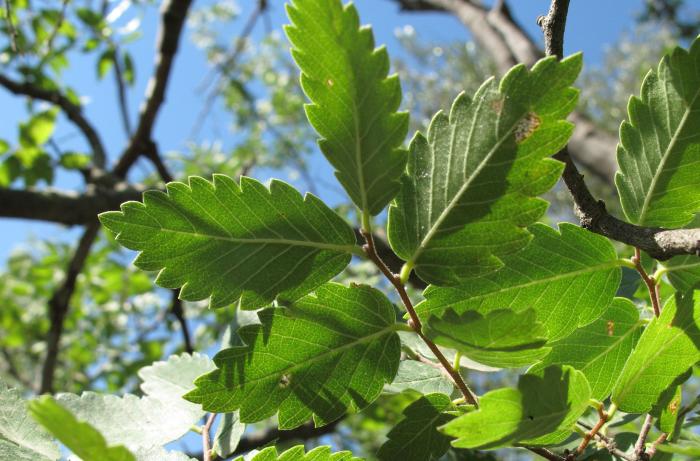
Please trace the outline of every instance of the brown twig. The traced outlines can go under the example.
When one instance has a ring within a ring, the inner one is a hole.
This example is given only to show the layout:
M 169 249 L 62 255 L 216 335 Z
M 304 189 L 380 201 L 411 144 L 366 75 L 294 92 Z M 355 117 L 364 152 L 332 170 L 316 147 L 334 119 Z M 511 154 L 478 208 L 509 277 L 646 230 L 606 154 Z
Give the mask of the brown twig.
M 670 434 L 664 433 L 662 433 L 652 444 L 646 452 L 649 458 L 652 458 L 655 454 L 657 450 L 658 445 L 665 443 L 669 435 Z
M 183 307 L 182 302 L 179 298 L 180 289 L 172 291 L 172 295 L 171 312 L 180 325 L 183 341 L 184 350 L 191 355 L 194 350 L 186 318 Z
M 401 299 L 410 317 L 408 324 L 419 336 L 429 348 L 448 373 L 468 403 L 478 407 L 478 401 L 475 394 L 469 388 L 460 375 L 458 370 L 455 370 L 437 346 L 428 338 L 422 332 L 422 324 L 405 289 L 405 287 L 401 281 L 399 275 L 395 274 L 390 270 L 379 256 L 375 247 L 373 235 L 369 232 L 363 230 L 361 231 L 366 243 L 363 248 L 368 257 L 380 270 L 395 288 Z
M 649 414 L 647 414 L 639 435 L 634 447 L 634 452 L 637 460 L 642 460 L 645 454 L 645 443 L 653 423 L 653 417 Z
M 208 415 L 208 416 L 205 424 L 202 429 L 202 435 L 203 457 L 203 461 L 212 461 L 211 442 L 211 429 L 218 413 L 212 413 Z
M 634 248 L 635 254 L 631 259 L 634 264 L 637 271 L 640 275 L 647 287 L 654 312 L 655 317 L 659 317 L 661 312 L 658 286 L 654 277 L 648 275 L 641 263 L 641 254 L 639 248 Z
M 608 420 L 609 415 L 606 413 L 601 405 L 598 409 L 599 419 L 595 426 L 591 430 L 587 432 L 582 441 L 579 445 L 576 450 L 576 455 L 582 454 L 591 441 L 598 433 Z
M 548 460 L 553 461 L 566 461 L 566 458 L 556 454 L 549 450 L 545 448 L 539 447 L 526 447 L 526 449 Z
M 127 137 L 131 137 L 133 134 L 129 112 L 125 81 L 119 57 L 119 49 L 116 43 L 113 47 L 112 59 L 114 67 L 115 82 L 117 89 L 117 95 L 122 122 L 124 131 Z

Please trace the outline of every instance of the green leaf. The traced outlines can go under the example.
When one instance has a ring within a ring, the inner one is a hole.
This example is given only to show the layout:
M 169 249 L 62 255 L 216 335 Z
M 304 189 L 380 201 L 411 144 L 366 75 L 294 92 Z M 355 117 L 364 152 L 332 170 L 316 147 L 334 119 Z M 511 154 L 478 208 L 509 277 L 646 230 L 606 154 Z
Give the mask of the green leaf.
M 238 331 L 247 346 L 224 349 L 213 358 L 219 369 L 195 380 L 196 388 L 184 397 L 190 401 L 202 404 L 205 411 L 228 412 L 240 409 L 240 419 L 244 422 L 257 422 L 278 413 L 279 427 L 285 429 L 297 427 L 313 416 L 317 425 L 326 424 L 340 417 L 349 409 L 362 409 L 377 398 L 386 382 L 391 382 L 397 371 L 400 355 L 400 341 L 396 331 L 394 307 L 379 290 L 364 286 L 346 287 L 331 283 L 318 288 L 315 294 L 306 296 L 287 308 L 271 308 L 258 312 L 262 325 L 248 325 Z
M 694 289 L 700 289 L 700 257 L 693 255 L 686 255 L 684 256 L 676 256 L 663 263 L 669 281 L 672 286 L 678 290 L 684 292 Z
M 382 445 L 377 455 L 378 459 L 382 461 L 393 461 L 397 460 L 410 461 L 430 461 L 437 460 L 448 451 L 450 443 L 450 438 L 439 432 L 437 428 L 453 419 L 451 415 L 443 413 L 453 407 L 449 396 L 442 394 L 429 394 L 422 397 L 407 407 L 403 413 L 404 417 L 387 435 L 389 440 Z
M 125 52 L 123 56 L 124 68 L 123 75 L 125 80 L 128 85 L 133 86 L 135 79 L 135 67 L 130 53 Z
M 440 111 L 432 120 L 426 137 L 419 133 L 411 140 L 407 173 L 403 176 L 401 191 L 389 211 L 388 234 L 392 249 L 425 281 L 438 285 L 455 285 L 466 277 L 492 271 L 502 266 L 500 258 L 523 248 L 532 238 L 525 228 L 544 215 L 548 202 L 535 197 L 551 189 L 560 176 L 563 166 L 560 162 L 547 158 L 561 149 L 569 139 L 573 126 L 564 120 L 576 103 L 578 91 L 570 87 L 580 70 L 582 62 L 580 53 L 558 62 L 553 56 L 540 61 L 529 72 L 522 64 L 511 69 L 499 84 L 493 78 L 484 83 L 471 101 L 464 93 L 457 97 L 448 116 Z
M 474 311 L 466 311 L 459 315 L 449 309 L 440 317 L 430 317 L 425 327 L 425 334 L 437 344 L 455 349 L 474 361 L 490 366 L 504 368 L 508 367 L 515 368 L 534 363 L 546 356 L 551 349 L 544 347 L 547 341 L 547 330 L 536 318 L 535 310 L 529 309 L 517 313 L 510 310 L 503 309 L 492 311 L 484 315 Z
M 696 458 L 700 457 L 700 440 L 683 440 L 676 443 L 666 444 L 661 444 L 657 446 L 657 450 L 666 453 L 670 453 L 683 455 Z
M 440 368 L 433 366 L 414 360 L 402 360 L 399 365 L 397 373 L 392 383 L 386 386 L 384 392 L 399 393 L 411 389 L 423 394 L 437 393 L 450 394 L 454 391 L 454 385 Z
M 588 325 L 577 330 L 569 336 L 550 344 L 552 351 L 542 362 L 534 366 L 532 370 L 539 370 L 553 364 L 569 365 L 583 372 L 591 386 L 592 398 L 602 401 L 609 396 L 626 362 L 641 334 L 642 325 L 637 308 L 632 302 L 624 298 L 616 298 L 600 318 Z
M 400 186 L 398 181 L 406 162 L 406 151 L 398 147 L 403 143 L 408 127 L 408 113 L 397 111 L 401 101 L 401 89 L 397 75 L 388 76 L 389 60 L 385 47 L 375 49 L 372 29 L 360 26 L 357 12 L 353 4 L 343 6 L 339 0 L 293 0 L 286 8 L 291 24 L 284 29 L 292 45 L 292 56 L 301 70 L 301 84 L 311 103 L 306 106 L 307 118 L 322 138 L 319 142 L 320 149 L 336 170 L 336 176 L 356 205 L 364 212 L 374 215 L 378 214 L 398 192 Z
M 181 299 L 192 301 L 210 298 L 210 307 L 222 307 L 238 301 L 242 307 L 253 309 L 267 305 L 277 297 L 282 301 L 295 300 L 327 281 L 345 268 L 349 262 L 356 242 L 352 229 L 336 214 L 310 193 L 303 198 L 295 189 L 281 181 L 272 181 L 269 190 L 257 180 L 243 177 L 239 185 L 225 175 L 214 175 L 213 183 L 198 177 L 189 177 L 189 185 L 173 181 L 166 186 L 167 194 L 157 191 L 144 192 L 144 203 L 128 202 L 121 205 L 121 212 L 102 213 L 99 220 L 117 235 L 116 239 L 127 248 L 142 251 L 133 264 L 144 270 L 160 271 L 155 283 L 167 288 L 181 288 Z
M 628 107 L 629 121 L 623 122 L 620 128 L 620 141 L 617 154 L 620 169 L 615 179 L 624 212 L 630 222 L 645 226 L 680 227 L 691 221 L 695 213 L 700 211 L 700 177 L 697 173 L 700 162 L 700 133 L 697 128 L 700 124 L 700 39 L 696 39 L 688 51 L 676 47 L 671 54 L 662 58 L 657 71 L 651 70 L 645 78 L 641 90 L 641 98 L 631 97 Z
M 568 436 L 576 421 L 586 411 L 590 397 L 590 388 L 584 374 L 567 366 L 562 368 L 551 366 L 536 374 L 526 374 L 520 376 L 517 389 L 503 388 L 488 392 L 480 400 L 480 408 L 456 418 L 441 428 L 444 433 L 457 439 L 452 442 L 454 447 L 463 448 L 494 449 L 507 446 L 544 444 L 539 442 L 538 438 L 554 432 L 563 434 L 562 442 Z M 546 444 L 551 444 L 553 440 L 548 440 Z
M 71 169 L 75 170 L 84 168 L 88 166 L 91 162 L 91 158 L 89 155 L 76 152 L 68 152 L 61 154 L 59 161 L 61 166 L 67 169 Z
M 353 457 L 351 452 L 347 451 L 332 453 L 330 447 L 326 446 L 318 447 L 304 454 L 304 446 L 300 445 L 291 448 L 280 455 L 278 455 L 276 447 L 269 447 L 264 449 L 248 461 L 364 461 L 360 458 Z M 234 461 L 245 461 L 242 456 L 235 459 Z
M 32 416 L 64 445 L 84 461 L 136 461 L 134 455 L 123 446 L 108 446 L 103 435 L 88 423 L 80 421 L 69 411 L 59 404 L 51 396 L 43 396 L 29 403 L 29 410 Z
M 0 461 L 35 461 L 56 460 L 60 458 L 60 453 L 57 445 L 50 437 L 27 413 L 27 402 L 23 400 L 21 391 L 9 388 L 0 380 Z
M 55 126 L 56 110 L 48 110 L 36 114 L 26 123 L 20 124 L 20 144 L 24 147 L 37 147 L 41 146 L 47 142 L 53 133 Z
M 100 81 L 110 70 L 113 66 L 114 62 L 115 51 L 113 48 L 109 48 L 102 53 L 99 58 L 97 64 L 97 76 Z
M 660 431 L 669 434 L 671 438 L 676 429 L 676 425 L 678 421 L 678 413 L 681 407 L 682 397 L 682 391 L 681 386 L 673 386 L 663 392 L 659 400 L 650 411 L 651 416 L 657 417 L 656 424 Z
M 232 413 L 226 413 L 222 415 L 214 437 L 214 443 L 213 447 L 214 451 L 224 457 L 234 452 L 245 430 L 246 425 L 241 422 L 237 411 Z
M 194 388 L 194 379 L 215 368 L 213 362 L 206 356 L 199 354 L 190 355 L 184 354 L 178 356 L 172 356 L 165 362 L 157 362 L 138 371 L 138 375 L 143 381 L 140 387 L 146 396 L 140 398 L 129 394 L 120 397 L 86 392 L 79 396 L 72 394 L 59 394 L 57 400 L 79 418 L 87 422 L 100 431 L 110 444 L 122 444 L 133 450 L 155 446 L 161 446 L 180 438 L 205 415 L 200 406 L 184 400 L 183 395 Z M 133 424 L 133 421 L 152 421 L 152 424 Z
M 665 389 L 672 385 L 674 381 L 700 360 L 700 351 L 697 346 L 700 342 L 700 331 L 697 326 L 700 319 L 700 300 L 695 300 L 689 295 L 683 298 L 671 299 L 664 306 L 660 317 L 652 320 L 643 333 L 634 351 L 627 361 L 619 380 L 612 394 L 612 401 L 623 411 L 630 413 L 647 413 Z
M 470 279 L 459 287 L 440 287 L 430 286 L 424 293 L 426 300 L 415 307 L 421 318 L 439 314 L 449 307 L 459 313 L 475 310 L 483 314 L 496 309 L 510 308 L 516 311 L 531 307 L 537 314 L 537 319 L 546 326 L 550 340 L 566 337 L 578 328 L 591 322 L 600 316 L 612 301 L 621 278 L 620 264 L 612 244 L 605 238 L 570 224 L 560 223 L 560 233 L 544 224 L 535 224 L 528 229 L 534 236 L 532 243 L 520 252 L 504 259 L 504 267 L 497 272 Z

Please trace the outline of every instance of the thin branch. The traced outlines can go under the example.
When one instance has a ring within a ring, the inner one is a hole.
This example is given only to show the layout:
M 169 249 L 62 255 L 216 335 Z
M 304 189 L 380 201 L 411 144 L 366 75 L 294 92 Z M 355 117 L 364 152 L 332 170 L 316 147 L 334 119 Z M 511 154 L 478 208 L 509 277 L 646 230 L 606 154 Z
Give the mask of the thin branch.
M 158 39 L 155 69 L 147 87 L 144 101 L 139 112 L 139 120 L 135 132 L 126 148 L 119 159 L 113 171 L 116 176 L 125 177 L 128 170 L 149 145 L 154 124 L 160 108 L 165 100 L 165 94 L 169 80 L 175 55 L 177 51 L 181 34 L 192 0 L 168 0 L 163 2 L 161 9 L 161 24 Z
M 645 454 L 645 443 L 653 423 L 653 417 L 649 414 L 647 414 L 639 435 L 634 447 L 634 451 L 637 460 L 641 460 Z
M 104 168 L 106 160 L 106 153 L 99 136 L 96 130 L 87 119 L 83 116 L 81 107 L 75 104 L 59 91 L 47 90 L 27 82 L 17 82 L 5 76 L 0 74 L 0 85 L 4 87 L 9 91 L 15 94 L 27 96 L 36 99 L 52 103 L 58 106 L 63 111 L 67 118 L 77 126 L 86 139 L 92 150 L 94 165 L 99 168 Z
M 639 248 L 634 248 L 635 253 L 631 260 L 633 262 L 637 271 L 640 275 L 647 287 L 654 312 L 655 317 L 659 317 L 661 312 L 659 292 L 657 283 L 653 276 L 648 275 L 641 263 L 641 254 Z
M 11 0 L 4 0 L 6 16 L 10 38 L 10 43 L 11 49 L 13 53 L 22 54 L 22 50 L 18 48 L 17 41 L 17 31 L 14 24 L 12 20 L 12 13 Z
M 601 405 L 598 409 L 599 419 L 595 426 L 591 430 L 587 432 L 582 441 L 579 445 L 576 450 L 576 455 L 582 454 L 590 442 L 598 433 L 602 428 L 608 420 L 609 416 L 604 410 Z
M 429 348 L 439 361 L 450 376 L 468 403 L 478 407 L 478 401 L 476 396 L 463 380 L 458 370 L 455 370 L 437 346 L 428 338 L 422 332 L 422 325 L 402 282 L 399 276 L 390 270 L 379 256 L 376 250 L 373 236 L 371 233 L 361 230 L 362 234 L 366 242 L 363 248 L 369 259 L 373 261 L 375 264 L 396 289 L 410 317 L 409 326 L 413 329 Z
M 658 445 L 665 443 L 669 435 L 670 434 L 664 433 L 662 433 L 652 444 L 646 452 L 647 456 L 651 459 L 655 454 L 657 450 Z
M 566 461 L 566 458 L 560 456 L 545 448 L 537 447 L 526 447 L 526 449 L 548 460 L 553 461 Z
M 53 49 L 53 44 L 55 39 L 65 20 L 66 12 L 67 7 L 70 0 L 62 0 L 62 4 L 60 14 L 58 20 L 55 25 L 49 37 L 46 42 L 47 55 L 50 55 Z
M 180 290 L 172 290 L 172 299 L 170 311 L 176 319 L 180 325 L 183 339 L 184 350 L 191 355 L 194 351 L 188 326 L 181 299 L 179 297 Z
M 537 22 L 544 32 L 545 44 L 545 52 L 547 56 L 555 56 L 560 60 L 563 56 L 563 50 L 564 36 L 569 5 L 569 0 L 552 0 L 549 11 L 547 16 L 540 16 Z
M 119 58 L 119 48 L 114 44 L 114 52 L 112 58 L 114 69 L 115 81 L 117 89 L 117 94 L 119 107 L 122 120 L 123 127 L 127 137 L 131 137 L 133 134 L 129 112 L 126 91 L 126 86 L 122 68 Z
M 50 322 L 50 327 L 47 336 L 46 356 L 43 363 L 40 389 L 40 393 L 53 393 L 53 384 L 60 346 L 60 342 L 66 317 L 69 311 L 69 303 L 76 286 L 78 276 L 82 270 L 93 243 L 97 237 L 100 227 L 97 221 L 87 225 L 67 268 L 65 278 L 61 286 L 55 291 L 48 304 L 48 315 Z
M 217 413 L 211 413 L 208 417 L 204 426 L 203 425 L 202 434 L 203 457 L 203 461 L 212 461 L 211 442 L 211 428 L 216 418 Z

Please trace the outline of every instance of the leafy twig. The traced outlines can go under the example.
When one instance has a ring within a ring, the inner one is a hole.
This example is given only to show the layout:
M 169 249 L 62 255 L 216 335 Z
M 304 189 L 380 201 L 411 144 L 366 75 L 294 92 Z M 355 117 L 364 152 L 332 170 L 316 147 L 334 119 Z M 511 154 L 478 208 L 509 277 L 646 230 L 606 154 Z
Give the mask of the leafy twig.
M 576 455 L 582 454 L 590 442 L 598 433 L 609 419 L 609 414 L 603 408 L 602 404 L 597 408 L 599 417 L 598 421 L 589 432 L 587 432 L 582 441 L 579 445 L 576 450 Z
M 660 301 L 658 287 L 657 283 L 653 276 L 648 275 L 641 263 L 641 254 L 639 248 L 634 248 L 635 254 L 631 259 L 637 271 L 646 285 L 648 290 L 655 316 L 659 318 L 661 309 L 660 306 Z
M 653 417 L 649 414 L 647 414 L 639 435 L 634 447 L 634 452 L 637 460 L 642 460 L 645 453 L 645 443 L 653 422 Z
M 377 253 L 372 234 L 363 229 L 361 232 L 367 243 L 362 247 L 369 259 L 374 262 L 379 269 L 396 289 L 410 317 L 409 325 L 419 336 L 425 343 L 436 357 L 450 376 L 468 403 L 478 407 L 478 401 L 475 395 L 463 380 L 458 370 L 455 370 L 437 346 L 428 338 L 422 332 L 422 324 L 417 314 L 402 282 L 398 274 L 394 274 L 386 265 Z

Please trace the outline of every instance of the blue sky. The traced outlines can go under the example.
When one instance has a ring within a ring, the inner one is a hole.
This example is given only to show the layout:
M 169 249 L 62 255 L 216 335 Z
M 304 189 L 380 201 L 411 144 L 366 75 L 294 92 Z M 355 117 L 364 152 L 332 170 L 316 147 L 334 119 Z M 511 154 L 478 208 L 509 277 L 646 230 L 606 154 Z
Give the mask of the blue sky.
M 155 137 L 162 151 L 182 150 L 202 104 L 202 96 L 195 91 L 208 71 L 203 54 L 191 42 L 188 29 L 181 44 L 168 90 L 166 104 L 160 112 L 155 129 Z M 572 2 L 566 36 L 566 53 L 583 51 L 586 66 L 600 64 L 605 48 L 615 43 L 621 32 L 630 28 L 636 13 L 641 9 L 642 0 L 588 0 Z M 395 29 L 410 23 L 421 36 L 432 41 L 468 40 L 469 35 L 465 28 L 451 15 L 436 13 L 400 13 L 397 4 L 390 0 L 356 0 L 362 21 L 373 26 L 377 44 L 386 42 L 390 54 L 400 52 L 394 34 Z M 71 57 L 71 66 L 62 79 L 87 97 L 86 114 L 93 122 L 101 136 L 111 158 L 116 159 L 126 142 L 116 108 L 116 94 L 112 79 L 96 80 L 95 55 L 76 54 Z M 153 65 L 154 40 L 157 29 L 157 8 L 150 8 L 145 13 L 140 30 L 143 35 L 142 39 L 130 45 L 129 49 L 135 58 L 137 83 L 129 93 L 129 104 L 134 120 Z M 79 230 L 43 223 L 4 219 L 0 221 L 0 260 L 4 262 L 11 249 L 26 242 L 28 237 L 70 239 L 80 234 Z M 24 102 L 0 89 L 0 105 L 2 116 L 0 127 L 0 137 L 15 145 L 17 141 L 17 124 L 25 118 Z M 541 40 L 541 34 L 535 22 L 536 16 L 546 13 L 549 0 L 511 0 L 515 16 L 535 39 Z M 75 129 L 64 120 L 60 121 L 56 137 L 63 148 L 81 150 L 85 145 Z M 81 187 L 81 180 L 76 174 L 64 173 L 57 178 L 55 188 L 74 189 Z M 286 22 L 281 0 L 272 0 L 270 17 L 273 27 L 278 28 Z M 239 1 L 243 5 L 241 17 L 230 29 L 233 36 L 238 34 L 248 14 L 247 8 L 251 1 Z M 320 160 L 312 165 L 315 174 L 330 174 L 330 170 Z M 225 121 L 227 116 L 219 109 L 214 109 L 213 118 Z M 143 161 L 134 170 L 136 175 L 151 166 Z M 211 139 L 213 132 L 205 127 L 201 139 Z M 260 23 L 253 36 L 260 38 L 264 32 Z M 195 8 L 210 1 L 195 2 Z

